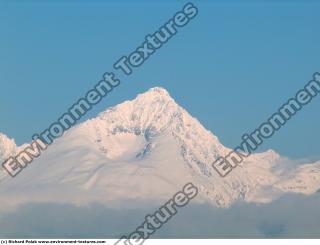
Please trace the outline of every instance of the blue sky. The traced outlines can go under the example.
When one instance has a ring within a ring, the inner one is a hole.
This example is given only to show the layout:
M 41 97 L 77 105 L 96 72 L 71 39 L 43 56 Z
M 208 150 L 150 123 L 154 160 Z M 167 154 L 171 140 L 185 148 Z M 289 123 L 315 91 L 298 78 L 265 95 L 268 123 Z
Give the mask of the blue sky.
M 199 14 L 171 40 L 159 50 L 130 76 L 125 76 L 118 71 L 115 73 L 122 79 L 122 84 L 89 113 L 85 118 L 91 118 L 108 107 L 132 98 L 154 86 L 161 86 L 167 89 L 175 100 L 200 121 L 208 129 L 218 136 L 222 143 L 232 148 L 240 143 L 242 134 L 252 131 L 272 114 L 290 97 L 310 80 L 313 73 L 320 70 L 320 47 L 319 16 L 320 4 L 315 1 L 192 1 L 199 8 Z M 86 1 L 10 1 L 0 0 L 0 131 L 15 139 L 19 144 L 30 141 L 33 134 L 44 130 L 81 97 L 99 80 L 104 72 L 113 71 L 112 65 L 123 55 L 127 55 L 134 50 L 143 42 L 146 35 L 154 32 L 182 8 L 187 1 Z M 318 129 L 320 122 L 319 108 L 320 98 L 316 98 L 270 139 L 265 141 L 260 150 L 272 148 L 284 155 L 294 158 L 320 158 L 319 143 L 320 133 Z

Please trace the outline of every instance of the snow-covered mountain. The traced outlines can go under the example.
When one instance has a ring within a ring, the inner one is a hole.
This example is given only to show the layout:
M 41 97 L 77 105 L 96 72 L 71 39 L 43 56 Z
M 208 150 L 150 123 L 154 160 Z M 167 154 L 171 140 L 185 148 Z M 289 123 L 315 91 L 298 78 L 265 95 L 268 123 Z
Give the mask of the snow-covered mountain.
M 109 205 L 118 205 L 169 199 L 177 191 L 188 182 L 192 182 L 199 187 L 200 193 L 196 201 L 201 202 L 208 202 L 221 207 L 227 207 L 238 200 L 261 203 L 269 202 L 288 192 L 311 194 L 320 189 L 320 162 L 305 164 L 293 165 L 293 161 L 279 155 L 272 150 L 262 153 L 253 154 L 225 178 L 220 177 L 212 167 L 212 163 L 219 156 L 223 156 L 232 151 L 220 143 L 217 137 L 203 127 L 198 120 L 191 116 L 173 100 L 165 89 L 157 87 L 137 96 L 134 100 L 128 101 L 108 109 L 95 118 L 80 124 L 70 130 L 46 150 L 41 157 L 33 162 L 15 178 L 7 177 L 0 184 L 0 201 L 9 205 L 30 202 L 46 202 L 51 201 L 78 204 L 97 202 Z M 16 145 L 4 135 L 0 135 L 0 159 L 3 159 L 16 151 Z
M 7 158 L 15 154 L 17 149 L 17 147 L 14 140 L 12 139 L 10 139 L 5 135 L 1 133 L 0 134 L 0 161 L 2 161 Z

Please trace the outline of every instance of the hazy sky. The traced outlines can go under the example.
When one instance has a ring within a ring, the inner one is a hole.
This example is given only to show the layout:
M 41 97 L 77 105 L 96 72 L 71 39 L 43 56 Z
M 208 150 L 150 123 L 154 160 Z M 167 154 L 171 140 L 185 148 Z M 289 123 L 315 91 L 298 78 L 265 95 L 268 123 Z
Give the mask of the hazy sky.
M 243 133 L 250 132 L 277 110 L 283 103 L 310 80 L 313 73 L 320 70 L 320 47 L 319 16 L 320 4 L 315 1 L 240 1 L 193 1 L 200 13 L 172 39 L 131 75 L 127 77 L 116 71 L 123 83 L 85 117 L 91 118 L 108 107 L 132 98 L 137 94 L 155 86 L 164 86 L 176 100 L 181 105 L 201 122 L 207 128 L 220 138 L 223 144 L 233 148 L 238 144 Z M 10 1 L 0 0 L 0 131 L 15 139 L 19 144 L 29 141 L 34 133 L 41 132 L 54 121 L 99 80 L 105 71 L 114 71 L 111 65 L 123 55 L 127 55 L 134 50 L 143 42 L 146 35 L 154 32 L 182 8 L 186 1 L 137 1 L 107 1 L 39 1 Z M 301 158 L 319 158 L 320 118 L 319 110 L 320 99 L 316 98 L 271 139 L 265 142 L 261 150 L 272 148 L 284 155 Z

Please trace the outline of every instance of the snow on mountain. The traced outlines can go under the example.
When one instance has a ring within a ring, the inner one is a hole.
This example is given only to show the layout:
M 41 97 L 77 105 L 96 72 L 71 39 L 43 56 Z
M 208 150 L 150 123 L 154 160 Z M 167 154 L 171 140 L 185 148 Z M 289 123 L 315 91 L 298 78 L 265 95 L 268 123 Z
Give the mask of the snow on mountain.
M 14 154 L 16 153 L 17 147 L 14 140 L 12 139 L 10 139 L 5 135 L 1 133 L 0 134 L 0 160 L 2 161 Z
M 18 148 L 13 139 L 10 139 L 5 135 L 1 133 L 0 134 L 0 161 L 1 163 L 7 159 L 7 158 L 12 156 L 15 154 L 16 154 Z M 6 177 L 6 173 L 5 173 L 4 169 L 1 168 L 0 173 L 0 181 Z
M 14 179 L 8 177 L 0 184 L 0 196 L 2 203 L 46 202 L 51 201 L 81 204 L 93 202 L 99 202 L 107 205 L 128 203 L 161 200 L 167 200 L 187 182 L 192 182 L 199 187 L 200 193 L 197 200 L 201 202 L 209 202 L 221 207 L 227 207 L 236 201 L 240 200 L 248 202 L 269 202 L 285 193 L 290 192 L 309 194 L 316 192 L 320 186 L 320 162 L 294 166 L 290 164 L 290 160 L 277 154 L 272 150 L 262 153 L 253 154 L 225 178 L 220 177 L 211 166 L 214 160 L 219 156 L 224 156 L 231 150 L 223 146 L 215 135 L 208 131 L 173 100 L 164 88 L 153 88 L 145 93 L 138 95 L 136 99 L 122 103 L 103 112 L 97 117 L 87 121 L 71 129 L 44 152 L 40 158 L 36 160 Z M 0 155 L 9 156 L 16 148 L 15 143 L 0 135 Z

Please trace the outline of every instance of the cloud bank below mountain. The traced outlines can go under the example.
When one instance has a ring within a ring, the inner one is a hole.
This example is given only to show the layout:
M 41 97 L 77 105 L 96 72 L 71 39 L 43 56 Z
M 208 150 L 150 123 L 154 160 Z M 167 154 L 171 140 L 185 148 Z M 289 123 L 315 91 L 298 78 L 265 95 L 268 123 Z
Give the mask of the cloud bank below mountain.
M 192 204 L 182 209 L 151 238 L 279 238 L 320 238 L 319 230 L 320 224 L 320 193 L 308 197 L 294 194 L 286 195 L 274 202 L 261 205 L 242 203 L 237 203 L 228 209 L 215 208 L 211 206 L 196 204 Z M 48 203 L 44 204 L 29 204 L 21 206 L 16 212 L 0 215 L 0 238 L 39 238 L 43 237 L 50 238 L 116 238 L 128 234 L 143 222 L 145 215 L 154 211 L 156 206 L 147 205 L 138 209 L 111 209 L 99 204 L 94 204 L 84 207 L 78 207 L 67 204 Z

